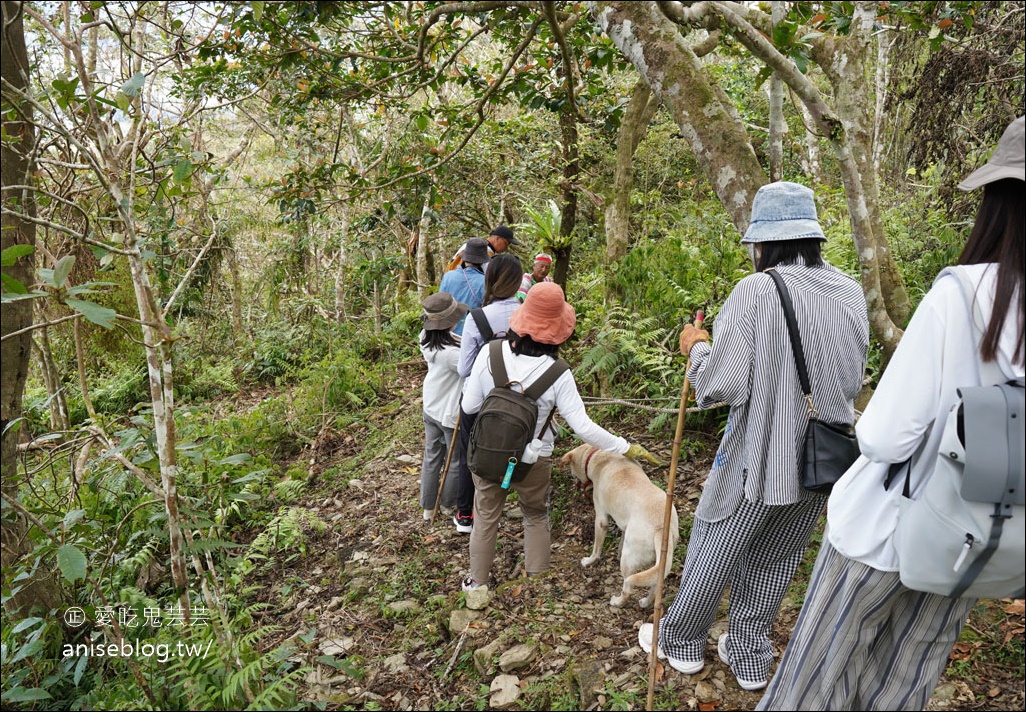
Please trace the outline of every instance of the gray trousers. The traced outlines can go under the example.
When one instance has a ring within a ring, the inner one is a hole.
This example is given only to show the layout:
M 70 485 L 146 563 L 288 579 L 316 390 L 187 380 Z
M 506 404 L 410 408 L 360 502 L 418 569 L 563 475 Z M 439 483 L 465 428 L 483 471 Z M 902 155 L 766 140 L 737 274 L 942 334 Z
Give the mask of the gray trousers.
M 425 430 L 425 444 L 420 483 L 420 504 L 422 509 L 433 509 L 437 498 L 441 473 L 452 439 L 454 429 L 445 427 L 428 415 L 423 414 Z M 458 481 L 458 459 L 455 452 L 451 460 L 440 505 L 450 509 L 455 506 Z
M 550 567 L 551 539 L 548 512 L 548 494 L 552 464 L 551 457 L 540 457 L 521 482 L 511 483 L 510 489 L 517 491 L 520 509 L 523 513 L 525 569 L 528 575 L 541 573 Z M 488 585 L 495 554 L 496 538 L 503 507 L 508 491 L 503 489 L 497 484 L 472 475 L 475 487 L 474 504 L 474 525 L 470 537 L 470 573 L 476 582 Z
M 897 572 L 883 572 L 841 555 L 824 539 L 797 624 L 778 668 L 757 710 L 923 710 L 947 663 L 948 657 L 976 600 L 971 598 L 956 599 L 910 590 L 901 584 Z
M 728 649 L 732 670 L 737 678 L 749 681 L 766 680 L 773 658 L 770 630 L 794 573 L 801 561 L 826 499 L 818 496 L 794 504 L 775 506 L 743 500 L 734 514 L 719 522 L 694 521 L 676 598 L 660 622 L 660 644 L 668 656 L 681 661 L 696 662 L 704 658 L 709 628 L 715 620 L 720 601 L 729 583 L 729 638 Z

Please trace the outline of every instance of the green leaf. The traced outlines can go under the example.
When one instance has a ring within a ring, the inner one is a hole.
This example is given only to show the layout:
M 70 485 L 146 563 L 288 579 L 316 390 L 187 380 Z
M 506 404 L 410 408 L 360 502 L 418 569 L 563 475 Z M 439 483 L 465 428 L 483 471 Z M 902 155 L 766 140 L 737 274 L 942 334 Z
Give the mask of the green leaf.
M 57 286 L 54 274 L 54 270 L 49 268 L 40 268 L 38 271 L 38 275 L 41 280 L 50 286 L 56 288 Z
M 69 297 L 64 300 L 65 304 L 74 310 L 80 313 L 92 322 L 97 324 L 107 329 L 112 328 L 116 315 L 116 311 L 85 300 L 74 299 Z
M 233 465 L 246 464 L 252 460 L 252 456 L 248 453 L 237 453 L 218 461 L 217 464 L 226 465 Z
M 17 687 L 3 694 L 3 700 L 8 703 L 15 702 L 23 702 L 52 699 L 52 695 L 40 688 L 27 688 Z M 82 659 L 86 659 L 85 655 Z
M 76 259 L 74 255 L 64 255 L 58 262 L 53 271 L 53 277 L 56 288 L 62 288 L 66 282 L 69 275 L 74 266 Z
M 85 509 L 73 509 L 66 513 L 65 517 L 63 519 L 63 525 L 66 529 L 71 527 L 83 518 L 85 514 Z
M 191 174 L 193 166 L 192 162 L 187 158 L 182 158 L 176 165 L 174 169 L 173 176 L 175 182 L 180 184 L 184 182 Z
M 67 544 L 60 547 L 57 552 L 57 560 L 58 566 L 66 579 L 73 583 L 79 579 L 86 579 L 87 562 L 85 556 L 76 546 Z
M 145 84 L 146 75 L 142 71 L 132 77 L 120 87 L 119 92 L 125 96 L 134 98 L 139 96 Z
M 0 264 L 5 267 L 13 266 L 18 258 L 34 253 L 34 245 L 28 244 L 15 244 L 3 250 L 0 254 Z
M 86 668 L 89 656 L 83 655 L 79 659 L 75 667 L 73 678 L 73 683 L 78 686 Z
M 18 280 L 3 272 L 0 276 L 0 279 L 5 297 L 7 292 L 20 295 L 28 295 L 28 289 Z
M 36 617 L 29 617 L 19 622 L 11 631 L 12 635 L 18 633 L 42 621 L 43 619 Z
M 257 22 L 261 22 L 262 15 L 264 8 L 265 2 L 257 0 L 251 2 L 254 20 Z

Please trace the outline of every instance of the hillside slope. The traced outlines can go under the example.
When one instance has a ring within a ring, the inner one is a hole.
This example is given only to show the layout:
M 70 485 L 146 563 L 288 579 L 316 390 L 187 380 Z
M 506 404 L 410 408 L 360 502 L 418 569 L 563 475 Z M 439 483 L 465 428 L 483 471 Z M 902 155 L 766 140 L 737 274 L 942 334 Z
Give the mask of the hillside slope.
M 264 620 L 277 622 L 285 632 L 276 642 L 288 641 L 303 651 L 302 662 L 313 667 L 306 679 L 305 699 L 326 709 L 644 709 L 649 661 L 637 645 L 637 628 L 650 614 L 638 608 L 636 598 L 622 608 L 610 608 L 608 600 L 620 588 L 615 530 L 608 535 L 603 560 L 586 570 L 579 563 L 591 548 L 593 505 L 573 487 L 569 473 L 557 467 L 553 475 L 552 569 L 545 577 L 523 578 L 522 531 L 513 496 L 508 499 L 497 542 L 494 597 L 478 612 L 469 611 L 459 585 L 468 568 L 468 538 L 443 517 L 428 527 L 417 503 L 422 442 L 419 391 L 422 375 L 414 363 L 397 372 L 390 401 L 362 426 L 346 433 L 324 433 L 302 457 L 312 472 L 310 495 L 291 506 L 304 510 L 312 524 L 288 568 L 266 573 L 262 589 L 269 608 Z M 929 709 L 1023 710 L 1022 601 L 981 606 L 971 622 L 971 640 L 960 644 Z M 722 615 L 711 631 L 704 672 L 690 677 L 660 666 L 655 709 L 753 709 L 761 694 L 742 691 L 716 655 L 715 640 L 726 624 Z M 674 557 L 679 571 L 692 513 L 717 442 L 714 433 L 689 432 L 687 440 L 695 452 L 686 452 L 678 471 L 675 501 L 681 516 L 682 538 Z M 809 567 L 803 564 L 773 630 L 778 657 L 798 613 Z M 595 412 L 596 420 L 640 443 L 669 463 L 672 434 L 657 440 L 640 425 L 634 431 Z M 663 485 L 668 468 L 645 466 L 650 477 Z M 666 580 L 665 601 L 671 602 L 678 583 L 676 572 Z M 577 442 L 570 436 L 557 443 L 558 454 Z

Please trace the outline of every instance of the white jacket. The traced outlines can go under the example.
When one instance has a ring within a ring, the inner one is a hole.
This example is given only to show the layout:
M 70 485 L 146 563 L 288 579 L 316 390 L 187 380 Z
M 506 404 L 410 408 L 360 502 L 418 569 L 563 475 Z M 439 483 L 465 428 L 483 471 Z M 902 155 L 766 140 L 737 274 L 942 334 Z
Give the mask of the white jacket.
M 454 346 L 448 346 L 440 350 L 427 350 L 422 343 L 420 348 L 428 367 L 428 372 L 424 379 L 422 390 L 423 412 L 446 428 L 455 428 L 461 390 L 461 379 L 457 371 L 460 352 L 460 347 L 458 343 Z M 425 334 L 422 330 L 418 342 L 422 341 Z
M 898 558 L 891 539 L 897 524 L 904 470 L 886 491 L 882 484 L 889 465 L 914 457 L 911 468 L 911 497 L 918 498 L 935 465 L 937 449 L 949 409 L 957 402 L 957 388 L 980 385 L 979 330 L 973 335 L 966 304 L 957 278 L 942 271 L 916 311 L 856 429 L 862 456 L 833 488 L 828 504 L 828 539 L 841 554 L 882 571 L 898 571 Z M 957 266 L 977 285 L 976 294 L 982 313 L 988 322 L 993 309 L 997 269 L 995 264 Z M 1012 365 L 1018 328 L 1015 313 L 1015 297 L 1001 336 L 996 366 L 1008 378 L 1024 375 L 1023 365 Z

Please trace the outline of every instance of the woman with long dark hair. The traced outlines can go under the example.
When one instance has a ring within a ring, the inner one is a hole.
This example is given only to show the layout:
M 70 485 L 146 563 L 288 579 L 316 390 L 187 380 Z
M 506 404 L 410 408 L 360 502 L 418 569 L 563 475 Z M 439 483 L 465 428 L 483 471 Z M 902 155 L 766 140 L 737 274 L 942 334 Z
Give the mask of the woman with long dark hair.
M 905 477 L 883 486 L 891 464 L 909 462 L 910 497 L 918 500 L 933 473 L 948 412 L 958 400 L 958 389 L 1024 376 L 1026 304 L 1024 289 L 1024 117 L 1017 118 L 1006 130 L 989 162 L 960 184 L 962 190 L 984 189 L 983 200 L 958 266 L 942 271 L 916 310 L 901 341 L 856 429 L 862 456 L 835 486 L 828 502 L 827 527 L 799 619 L 772 683 L 758 706 L 758 710 L 921 710 L 926 705 L 976 600 L 910 590 L 900 582 L 894 538 Z M 973 284 L 973 294 L 964 294 L 963 281 Z M 983 324 L 974 322 L 975 312 L 983 314 Z
M 463 331 L 457 370 L 462 379 L 469 376 L 478 353 L 484 344 L 494 338 L 506 338 L 510 317 L 520 304 L 515 295 L 521 279 L 522 266 L 518 257 L 508 253 L 501 253 L 492 258 L 485 276 L 485 289 L 483 305 L 467 318 Z M 474 485 L 467 462 L 467 451 L 471 429 L 474 423 L 474 416 L 461 411 L 459 419 L 459 431 L 460 444 L 456 511 L 453 516 L 453 522 L 458 533 L 470 533 L 473 527 Z
M 422 316 L 423 328 L 419 336 L 420 348 L 428 369 L 422 387 L 422 402 L 425 431 L 425 447 L 421 474 L 420 503 L 425 521 L 430 520 L 438 497 L 439 480 L 454 433 L 461 389 L 461 380 L 457 371 L 460 348 L 460 337 L 454 334 L 453 329 L 463 318 L 467 311 L 467 305 L 457 301 L 448 292 L 437 292 L 424 299 Z M 455 473 L 455 462 L 451 461 L 440 503 L 442 509 L 449 510 L 455 508 L 457 484 Z

